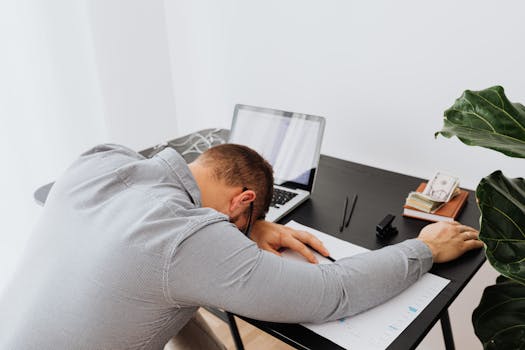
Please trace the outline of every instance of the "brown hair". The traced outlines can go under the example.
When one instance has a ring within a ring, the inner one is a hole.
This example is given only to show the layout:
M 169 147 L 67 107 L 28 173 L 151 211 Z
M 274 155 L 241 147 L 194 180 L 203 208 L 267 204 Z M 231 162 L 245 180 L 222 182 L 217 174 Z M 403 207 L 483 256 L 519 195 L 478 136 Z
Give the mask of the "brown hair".
M 235 144 L 225 144 L 212 147 L 199 156 L 198 161 L 214 169 L 214 174 L 218 180 L 224 181 L 228 186 L 240 186 L 254 191 L 256 195 L 254 206 L 253 220 L 264 218 L 269 208 L 273 193 L 273 170 L 270 164 L 258 153 L 252 149 L 246 146 Z

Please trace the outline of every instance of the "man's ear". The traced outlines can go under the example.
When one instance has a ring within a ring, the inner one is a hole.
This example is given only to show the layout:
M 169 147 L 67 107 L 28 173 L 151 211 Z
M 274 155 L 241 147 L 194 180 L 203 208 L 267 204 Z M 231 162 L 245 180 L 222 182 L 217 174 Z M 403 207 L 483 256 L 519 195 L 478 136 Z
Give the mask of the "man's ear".
M 249 204 L 255 200 L 256 196 L 255 192 L 252 190 L 245 190 L 238 194 L 233 197 L 232 198 L 230 202 L 230 211 L 231 213 L 235 213 L 238 215 L 245 211 Z

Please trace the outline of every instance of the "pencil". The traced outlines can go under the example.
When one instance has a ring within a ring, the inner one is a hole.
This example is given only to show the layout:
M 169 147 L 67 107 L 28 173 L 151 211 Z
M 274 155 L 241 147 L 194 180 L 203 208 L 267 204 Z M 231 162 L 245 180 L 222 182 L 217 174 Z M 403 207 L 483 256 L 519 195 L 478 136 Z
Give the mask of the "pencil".
M 345 227 L 348 227 L 356 204 L 358 197 L 358 196 L 356 193 L 353 198 L 353 199 L 349 215 L 345 224 Z
M 336 260 L 330 256 L 325 256 L 318 251 L 312 247 L 310 245 L 306 244 L 307 247 L 318 254 L 327 259 L 331 261 L 331 262 L 335 262 Z

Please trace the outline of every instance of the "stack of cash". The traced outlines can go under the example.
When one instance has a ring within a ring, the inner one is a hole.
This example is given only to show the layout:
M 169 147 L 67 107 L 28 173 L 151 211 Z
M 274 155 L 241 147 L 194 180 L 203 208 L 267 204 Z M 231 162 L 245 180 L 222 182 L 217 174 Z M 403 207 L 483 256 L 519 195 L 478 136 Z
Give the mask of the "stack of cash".
M 448 175 L 438 171 L 431 180 L 429 180 L 423 192 L 410 192 L 406 200 L 406 205 L 427 213 L 432 213 L 436 211 L 452 198 L 460 192 L 459 187 L 459 178 L 454 176 Z

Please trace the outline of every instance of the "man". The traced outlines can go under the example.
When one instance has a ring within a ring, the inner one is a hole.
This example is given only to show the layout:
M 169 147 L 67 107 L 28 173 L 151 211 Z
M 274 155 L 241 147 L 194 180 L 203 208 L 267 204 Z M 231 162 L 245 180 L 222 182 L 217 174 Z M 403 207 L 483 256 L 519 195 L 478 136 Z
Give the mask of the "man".
M 302 243 L 307 243 L 326 255 L 327 251 L 314 236 L 261 220 L 269 205 L 273 180 L 270 166 L 254 150 L 238 145 L 222 145 L 210 149 L 189 165 L 172 149 L 165 149 L 150 160 L 129 149 L 114 145 L 102 145 L 83 154 L 54 185 L 18 273 L 0 302 L 0 349 L 159 349 L 191 319 L 199 306 L 213 306 L 258 319 L 283 322 L 323 322 L 355 314 L 383 302 L 403 290 L 431 268 L 432 262 L 450 261 L 468 250 L 481 247 L 474 229 L 458 224 L 433 224 L 424 228 L 418 238 L 375 251 L 340 260 L 330 265 L 306 264 L 284 260 L 277 256 L 281 247 L 294 248 L 314 263 L 313 255 Z

